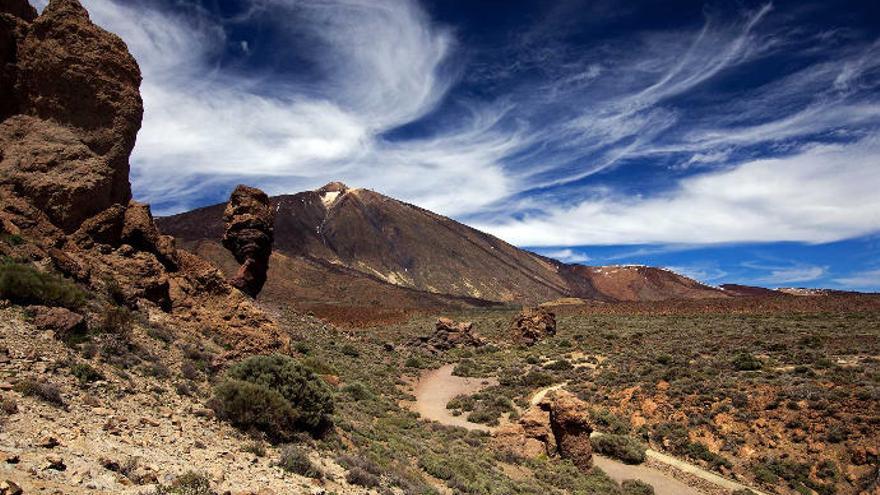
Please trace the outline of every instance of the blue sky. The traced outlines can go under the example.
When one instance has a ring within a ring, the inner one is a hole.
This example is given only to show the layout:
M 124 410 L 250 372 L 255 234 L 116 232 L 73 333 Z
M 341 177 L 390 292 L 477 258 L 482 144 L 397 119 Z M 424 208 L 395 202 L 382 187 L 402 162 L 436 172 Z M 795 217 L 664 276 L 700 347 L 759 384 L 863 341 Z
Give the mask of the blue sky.
M 693 2 L 374 0 L 82 0 L 97 23 L 123 36 L 144 72 L 145 121 L 132 159 L 134 195 L 163 215 L 225 200 L 234 185 L 244 181 L 276 194 L 312 189 L 332 180 L 369 188 L 456 218 L 518 245 L 566 260 L 590 264 L 641 263 L 670 267 L 707 282 L 880 290 L 880 4 L 876 2 Z

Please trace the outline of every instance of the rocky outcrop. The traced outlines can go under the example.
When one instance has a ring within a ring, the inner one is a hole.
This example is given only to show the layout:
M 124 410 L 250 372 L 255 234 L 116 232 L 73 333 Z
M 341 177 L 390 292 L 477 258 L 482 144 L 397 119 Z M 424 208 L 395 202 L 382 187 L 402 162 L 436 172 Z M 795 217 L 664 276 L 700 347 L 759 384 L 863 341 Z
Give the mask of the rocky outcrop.
M 559 456 L 571 460 L 576 466 L 583 470 L 589 470 L 592 466 L 592 448 L 589 435 L 593 432 L 587 404 L 569 392 L 562 390 L 558 390 L 551 393 L 538 404 L 540 408 L 549 412 L 549 422 Z
M 592 429 L 587 404 L 567 391 L 558 390 L 550 393 L 536 405 L 526 410 L 517 422 L 504 425 L 494 433 L 494 441 L 497 447 L 518 457 L 533 458 L 542 455 L 553 456 L 557 455 L 570 460 L 582 470 L 586 471 L 592 468 L 592 446 L 590 440 Z
M 510 326 L 512 336 L 516 342 L 524 345 L 531 346 L 548 336 L 555 335 L 556 331 L 556 323 L 555 314 L 540 307 L 535 308 L 527 308 L 515 317 Z
M 33 322 L 36 327 L 42 330 L 51 330 L 55 333 L 55 337 L 61 340 L 66 340 L 71 337 L 84 334 L 87 330 L 86 322 L 83 316 L 73 312 L 64 308 L 56 307 L 52 308 L 43 306 L 30 306 L 27 311 L 33 314 Z
M 0 243 L 0 254 L 21 262 L 31 262 L 63 274 L 105 298 L 162 319 L 171 319 L 168 325 L 187 331 L 212 331 L 231 347 L 230 356 L 246 352 L 270 352 L 288 345 L 275 324 L 244 295 L 232 289 L 214 265 L 177 249 L 173 238 L 159 234 L 148 205 L 130 201 L 129 160 L 143 112 L 139 88 L 141 77 L 137 64 L 120 38 L 92 24 L 86 11 L 77 0 L 52 0 L 39 17 L 25 0 L 0 1 L 0 221 L 1 230 L 20 239 L 15 243 Z M 239 227 L 235 244 L 241 253 L 259 263 L 268 258 L 265 228 L 257 234 Z M 41 327 L 64 333 L 79 328 L 73 317 L 49 308 L 41 311 Z M 271 240 L 271 218 L 261 206 L 252 213 L 268 226 Z M 238 216 L 234 225 L 247 224 Z
M 239 184 L 232 194 L 223 215 L 225 230 L 222 243 L 233 255 L 241 266 L 238 272 L 230 281 L 233 286 L 252 297 L 257 297 L 266 280 L 274 235 L 274 214 L 267 195 L 261 190 Z
M 420 348 L 431 353 L 438 353 L 447 351 L 454 348 L 469 347 L 480 347 L 486 344 L 485 340 L 473 331 L 473 324 L 470 322 L 456 322 L 448 318 L 442 317 L 437 320 L 435 326 L 435 330 L 431 335 L 418 337 L 410 344 L 414 347 Z
M 0 168 L 0 183 L 31 199 L 62 229 L 72 233 L 85 220 L 117 203 L 125 205 L 131 197 L 128 160 L 141 122 L 143 108 L 138 88 L 141 80 L 139 68 L 120 38 L 92 24 L 86 10 L 75 0 L 53 0 L 36 20 L 27 9 L 12 8 L 19 15 L 7 14 L 3 16 L 6 28 L 15 19 L 12 31 L 2 33 L 7 42 L 2 85 L 7 86 L 11 80 L 14 90 L 4 105 L 5 118 L 19 113 L 0 124 L 0 148 L 3 152 Z M 15 58 L 10 61 L 9 39 L 15 39 Z

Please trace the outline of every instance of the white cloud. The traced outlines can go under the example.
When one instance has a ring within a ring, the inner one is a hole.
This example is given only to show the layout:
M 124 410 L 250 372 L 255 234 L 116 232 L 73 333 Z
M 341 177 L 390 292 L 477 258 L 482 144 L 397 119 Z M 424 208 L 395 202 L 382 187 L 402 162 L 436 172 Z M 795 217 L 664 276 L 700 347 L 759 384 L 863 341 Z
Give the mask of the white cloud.
M 626 198 L 611 196 L 589 199 L 569 208 L 553 208 L 542 214 L 529 215 L 520 219 L 476 226 L 516 244 L 538 246 L 588 245 L 592 244 L 715 243 L 753 241 L 798 241 L 814 243 L 827 242 L 863 235 L 880 230 L 880 174 L 877 167 L 880 154 L 880 136 L 874 136 L 850 145 L 817 145 L 790 157 L 749 161 L 729 170 L 710 172 L 681 180 L 671 192 L 648 197 Z
M 723 278 L 729 273 L 719 268 L 703 265 L 680 265 L 678 266 L 667 266 L 666 268 L 672 271 L 701 282 L 709 282 L 718 280 Z
M 799 263 L 792 263 L 787 265 L 777 266 L 751 262 L 747 262 L 742 265 L 753 270 L 766 272 L 768 274 L 758 277 L 755 282 L 771 285 L 773 284 L 782 285 L 803 282 L 808 282 L 818 280 L 827 274 L 829 267 L 825 266 L 812 265 Z
M 568 248 L 555 250 L 541 250 L 540 253 L 544 256 L 550 257 L 566 263 L 584 263 L 591 260 L 589 256 L 581 252 Z
M 834 282 L 848 288 L 865 289 L 880 289 L 880 269 L 874 269 L 855 273 L 848 276 L 834 279 Z

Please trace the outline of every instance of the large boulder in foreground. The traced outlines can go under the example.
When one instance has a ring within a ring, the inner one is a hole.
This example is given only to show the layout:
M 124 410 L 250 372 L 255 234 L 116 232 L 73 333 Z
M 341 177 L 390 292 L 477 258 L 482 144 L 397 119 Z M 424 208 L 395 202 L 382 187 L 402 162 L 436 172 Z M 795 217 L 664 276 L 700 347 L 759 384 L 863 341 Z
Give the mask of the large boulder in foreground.
M 549 336 L 555 335 L 556 331 L 556 323 L 555 314 L 541 307 L 535 308 L 526 308 L 519 314 L 514 319 L 511 323 L 510 328 L 511 335 L 518 343 L 531 346 Z
M 143 106 L 139 91 L 141 75 L 137 64 L 119 37 L 100 28 L 92 23 L 86 10 L 75 0 L 52 0 L 39 17 L 33 18 L 31 10 L 19 6 L 0 16 L 0 49 L 3 65 L 0 81 L 4 90 L 0 129 L 0 185 L 30 199 L 59 227 L 68 233 L 73 232 L 87 219 L 115 204 L 126 205 L 130 199 L 129 159 L 142 118 Z M 10 81 L 14 81 L 14 90 L 7 92 Z
M 261 190 L 239 184 L 232 194 L 223 215 L 225 230 L 222 243 L 234 256 L 241 266 L 238 272 L 230 281 L 233 286 L 252 297 L 257 297 L 266 281 L 269 259 L 271 254 L 274 235 L 274 212 L 270 204 L 268 195 Z
M 563 390 L 558 390 L 552 392 L 539 403 L 540 408 L 549 412 L 549 421 L 558 452 L 561 457 L 571 460 L 576 466 L 585 471 L 592 468 L 592 448 L 590 436 L 593 430 L 590 419 L 588 405 L 573 394 Z
M 519 457 L 532 458 L 544 455 L 557 456 L 571 460 L 580 470 L 589 471 L 592 467 L 592 446 L 589 435 L 593 432 L 587 404 L 569 392 L 562 390 L 557 390 L 547 394 L 539 403 L 526 410 L 517 422 L 508 423 L 494 432 L 494 442 L 497 448 Z

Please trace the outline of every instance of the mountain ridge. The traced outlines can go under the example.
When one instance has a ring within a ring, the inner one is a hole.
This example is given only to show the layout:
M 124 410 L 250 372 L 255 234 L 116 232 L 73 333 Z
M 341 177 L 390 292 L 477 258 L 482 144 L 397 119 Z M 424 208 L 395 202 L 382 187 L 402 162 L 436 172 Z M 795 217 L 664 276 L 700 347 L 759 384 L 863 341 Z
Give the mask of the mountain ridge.
M 535 304 L 566 297 L 605 301 L 652 301 L 678 297 L 689 298 L 730 297 L 727 293 L 665 269 L 642 266 L 593 267 L 566 263 L 518 248 L 498 238 L 426 209 L 363 188 L 351 188 L 339 182 L 332 182 L 318 189 L 269 198 L 275 214 L 275 260 L 281 263 L 274 271 L 296 274 L 291 265 L 296 264 L 302 270 L 304 261 L 345 268 L 379 283 L 463 301 L 508 304 Z M 161 230 L 176 237 L 183 245 L 216 262 L 219 251 L 208 248 L 206 242 L 214 242 L 222 236 L 222 226 L 219 221 L 223 205 L 219 204 L 157 219 Z M 307 293 L 315 294 L 317 286 L 300 281 L 282 289 L 270 265 L 269 300 L 293 300 Z

